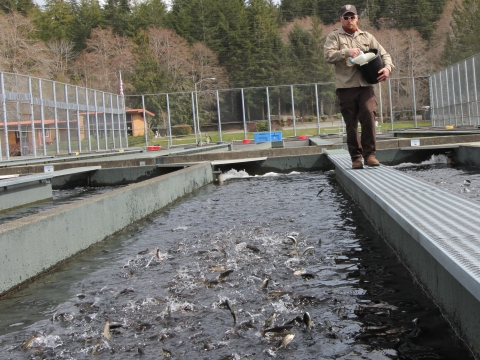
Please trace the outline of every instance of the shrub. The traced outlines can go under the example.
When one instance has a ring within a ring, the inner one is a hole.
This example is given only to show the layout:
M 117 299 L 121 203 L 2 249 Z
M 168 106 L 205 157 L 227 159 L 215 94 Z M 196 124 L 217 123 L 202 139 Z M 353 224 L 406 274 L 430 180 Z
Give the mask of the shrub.
M 180 124 L 182 125 L 178 125 L 172 126 L 171 131 L 172 131 L 172 135 L 178 136 L 181 135 L 189 135 L 193 133 L 193 131 L 191 125 L 185 124 Z
M 258 122 L 257 125 L 257 131 L 268 131 L 268 123 L 266 122 Z
M 328 115 L 322 114 L 320 117 L 322 121 L 326 121 L 328 119 Z

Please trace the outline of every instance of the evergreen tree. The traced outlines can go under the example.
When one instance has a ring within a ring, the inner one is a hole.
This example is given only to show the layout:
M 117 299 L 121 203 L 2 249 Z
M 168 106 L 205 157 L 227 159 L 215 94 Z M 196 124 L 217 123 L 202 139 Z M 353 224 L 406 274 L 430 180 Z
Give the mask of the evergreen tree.
M 73 23 L 75 19 L 73 15 L 72 7 L 66 0 L 47 0 L 43 12 L 34 20 L 39 30 L 38 35 L 39 38 L 45 41 L 67 39 L 71 39 L 71 30 L 73 27 Z
M 107 0 L 105 4 L 103 9 L 104 21 L 104 26 L 111 27 L 115 34 L 124 35 L 134 35 L 134 27 L 132 21 L 132 13 L 130 4 L 130 0 Z
M 0 12 L 7 13 L 14 12 L 18 12 L 24 15 L 30 15 L 34 13 L 39 10 L 36 4 L 31 0 L 0 0 Z
M 71 5 L 73 10 L 74 20 L 72 24 L 71 35 L 72 33 L 72 40 L 74 43 L 75 49 L 78 53 L 86 47 L 86 41 L 90 36 L 92 30 L 100 25 L 102 21 L 102 12 L 98 0 L 72 0 Z
M 132 21 L 136 34 L 140 30 L 145 30 L 152 26 L 157 27 L 164 27 L 166 20 L 166 7 L 162 0 L 146 0 L 146 1 L 135 4 L 132 9 L 133 16 Z
M 475 0 L 464 0 L 462 5 L 456 5 L 453 13 L 452 34 L 448 35 L 442 60 L 444 65 L 449 65 L 459 61 L 480 52 L 480 36 L 478 35 L 477 26 L 478 16 L 480 16 L 480 8 L 479 3 Z

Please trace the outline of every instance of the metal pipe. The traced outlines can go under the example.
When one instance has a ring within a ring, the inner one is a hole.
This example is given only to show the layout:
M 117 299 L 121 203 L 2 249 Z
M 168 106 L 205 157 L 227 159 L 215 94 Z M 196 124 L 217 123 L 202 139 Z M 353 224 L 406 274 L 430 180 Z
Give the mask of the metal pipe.
M 104 136 L 105 146 L 105 150 L 108 150 L 108 143 L 107 128 L 106 111 L 105 98 L 105 94 L 106 93 L 102 92 L 102 106 L 103 116 Z
M 34 157 L 37 157 L 36 146 L 36 140 L 35 127 L 34 120 L 35 122 L 34 115 L 33 99 L 32 80 L 30 76 L 28 78 L 28 82 L 30 106 L 30 116 L 32 131 L 32 135 L 31 137 L 32 141 L 32 145 Z
M 392 133 L 394 129 L 393 116 L 393 106 L 392 102 L 391 85 L 391 80 L 389 77 L 388 81 L 389 97 L 390 111 L 391 127 Z
M 98 91 L 94 90 L 94 98 L 95 116 L 96 133 L 97 151 L 101 150 L 100 149 L 99 129 L 98 112 L 98 105 L 97 96 L 97 92 Z
M 76 106 L 77 124 L 77 131 L 78 145 L 78 149 L 80 153 L 82 151 L 81 144 L 81 138 L 80 119 L 79 103 L 78 96 L 78 86 L 76 86 L 75 89 Z
M 317 123 L 317 131 L 319 136 L 321 132 L 320 123 L 320 114 L 319 105 L 318 90 L 318 86 L 319 85 L 315 84 L 315 91 L 316 105 Z
M 266 90 L 267 108 L 267 114 L 268 122 L 269 132 L 273 131 L 272 130 L 271 123 L 271 115 L 269 99 L 269 89 L 267 85 Z
M 4 124 L 4 138 L 6 159 L 10 161 L 10 153 L 9 149 L 8 132 L 7 114 L 6 103 L 6 95 L 4 81 L 4 76 L 3 72 L 0 72 L 0 77 L 2 101 L 3 122 Z M 1 142 L 0 145 L 0 160 L 2 160 L 1 155 L 2 157 L 2 151 Z
M 216 99 L 217 105 L 218 123 L 219 140 L 221 143 L 222 139 L 222 135 L 221 122 L 220 105 L 219 98 L 219 93 L 217 89 L 216 92 Z
M 39 95 L 40 105 L 40 109 L 41 125 L 42 137 L 43 155 L 46 156 L 47 154 L 46 146 L 45 131 L 45 127 L 44 106 L 43 101 L 42 84 L 42 80 L 38 78 Z
M 243 122 L 244 128 L 244 139 L 247 139 L 247 131 L 246 122 L 245 109 L 244 94 L 244 90 L 242 87 L 241 91 L 242 109 Z
M 65 84 L 64 87 L 64 91 L 66 106 L 66 120 L 67 132 L 68 152 L 70 154 L 72 152 L 71 147 L 70 125 L 69 122 L 69 115 L 68 96 L 68 91 L 67 84 Z
M 87 131 L 88 147 L 88 151 L 90 152 L 92 151 L 91 146 L 91 141 L 90 126 L 89 107 L 88 90 L 89 89 L 85 88 L 86 110 L 86 121 L 87 127 L 86 125 Z
M 166 98 L 167 114 L 168 124 L 169 142 L 169 146 L 171 146 L 173 145 L 172 140 L 171 123 L 170 113 L 169 102 L 169 94 L 166 94 Z
M 295 113 L 294 100 L 293 85 L 290 85 L 291 94 L 292 110 L 292 116 L 294 132 L 294 136 L 297 136 L 296 131 L 296 120 Z
M 191 97 L 192 111 L 193 127 L 195 139 L 195 143 L 198 143 L 197 135 L 196 118 L 195 107 L 194 92 L 191 92 Z
M 148 141 L 147 128 L 146 119 L 145 102 L 145 98 L 143 94 L 142 97 L 142 108 L 143 112 L 144 130 L 144 134 L 146 146 L 148 146 Z M 133 118 L 131 124 L 132 128 L 132 136 L 133 134 Z
M 113 95 L 111 92 L 110 97 L 110 109 L 111 119 L 112 129 L 112 133 L 113 149 L 117 148 L 116 147 L 115 140 L 114 120 L 113 107 Z

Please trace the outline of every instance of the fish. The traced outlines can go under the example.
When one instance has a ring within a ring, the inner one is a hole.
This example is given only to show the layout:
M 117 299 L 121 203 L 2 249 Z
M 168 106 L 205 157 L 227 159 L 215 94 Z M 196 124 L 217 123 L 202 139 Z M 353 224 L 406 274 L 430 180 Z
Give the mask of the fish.
M 291 239 L 294 245 L 294 248 L 296 248 L 298 244 L 298 243 L 297 239 L 293 236 L 287 236 L 288 239 L 289 237 L 290 241 Z
M 159 249 L 157 247 L 156 255 L 157 259 L 161 260 L 163 257 Z
M 293 292 L 281 291 L 275 291 L 268 293 L 268 298 L 276 297 L 280 297 L 285 295 L 289 295 L 293 294 Z
M 295 336 L 295 334 L 287 334 L 283 339 L 280 344 L 280 347 L 285 347 L 292 341 Z
M 305 312 L 303 316 L 303 321 L 306 326 L 307 329 L 310 329 L 312 325 L 312 323 L 310 315 L 308 312 Z
M 225 267 L 223 266 L 213 266 L 208 269 L 215 272 L 221 272 L 225 271 Z
M 156 253 L 158 249 L 157 246 L 156 248 L 150 249 L 148 248 L 142 251 L 138 252 L 138 255 L 144 255 L 152 253 Z
M 470 186 L 471 185 L 471 181 L 467 179 L 464 180 L 464 185 L 466 186 Z
M 293 274 L 293 275 L 297 276 L 301 275 L 306 271 L 303 269 L 298 269 L 300 270 L 295 270 Z
M 211 287 L 213 287 L 219 284 L 219 281 L 215 280 L 207 280 L 199 282 L 210 288 Z
M 290 331 L 293 327 L 293 325 L 281 325 L 283 326 L 278 326 L 262 330 L 262 335 L 264 335 L 267 333 L 275 333 L 277 334 L 286 332 Z
M 248 244 L 247 243 L 246 248 L 256 253 L 259 253 L 260 251 L 260 249 L 255 246 Z
M 170 358 L 172 355 L 171 351 L 168 350 L 164 348 L 162 348 L 162 351 L 164 358 Z
M 261 289 L 265 289 L 267 288 L 269 283 L 269 279 L 267 278 L 262 282 Z
M 287 253 L 287 256 L 294 256 L 298 255 L 298 251 L 295 249 L 291 250 Z
M 25 350 L 26 350 L 31 346 L 35 339 L 39 337 L 38 333 L 35 333 L 32 337 L 23 344 L 21 346 L 22 349 Z
M 317 198 L 324 190 L 325 189 L 320 189 L 318 193 L 317 194 Z
M 103 336 L 105 339 L 109 339 L 111 338 L 110 331 L 110 319 L 106 318 L 105 320 L 105 324 L 103 332 Z
M 223 272 L 219 275 L 218 280 L 221 281 L 225 279 L 227 277 L 232 273 L 235 271 L 232 269 L 228 269 L 230 270 L 227 270 Z
M 231 303 L 228 298 L 227 300 L 226 298 L 225 303 L 225 304 L 230 311 L 233 317 L 234 321 L 234 326 L 236 325 L 237 321 L 237 316 L 232 304 Z
M 316 276 L 314 274 L 308 273 L 304 273 L 300 275 L 302 278 L 307 279 L 312 279 Z
M 303 252 L 302 255 L 303 256 L 309 251 L 315 251 L 315 248 L 312 246 L 307 247 Z
M 272 324 L 276 317 L 276 313 L 272 313 L 265 321 L 264 323 L 264 327 L 268 328 L 271 327 Z

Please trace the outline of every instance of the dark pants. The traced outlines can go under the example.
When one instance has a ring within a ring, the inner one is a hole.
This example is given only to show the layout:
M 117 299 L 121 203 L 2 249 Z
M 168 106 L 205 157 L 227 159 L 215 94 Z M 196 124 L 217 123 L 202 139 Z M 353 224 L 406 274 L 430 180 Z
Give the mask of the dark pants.
M 346 125 L 347 141 L 348 150 L 351 157 L 352 161 L 363 158 L 367 158 L 376 154 L 375 112 L 377 107 L 376 97 L 372 86 L 367 87 L 345 88 L 336 89 L 336 93 L 340 103 L 341 112 Z M 360 122 L 362 128 L 360 137 L 358 131 L 358 122 Z

